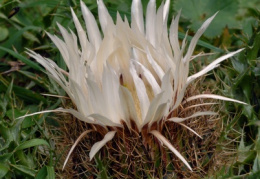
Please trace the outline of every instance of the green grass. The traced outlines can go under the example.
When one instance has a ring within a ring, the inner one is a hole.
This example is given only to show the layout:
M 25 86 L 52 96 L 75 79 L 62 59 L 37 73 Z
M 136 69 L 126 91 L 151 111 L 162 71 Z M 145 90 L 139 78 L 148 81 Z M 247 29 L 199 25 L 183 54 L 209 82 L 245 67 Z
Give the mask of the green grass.
M 39 53 L 56 61 L 59 66 L 66 69 L 65 63 L 55 47 L 47 36 L 45 31 L 52 33 L 59 34 L 57 29 L 56 22 L 75 31 L 70 13 L 70 5 L 75 10 L 77 15 L 81 16 L 79 1 L 73 0 L 26 0 L 22 1 L 16 0 L 11 1 L 3 0 L 0 3 L 0 123 L 0 178 L 55 178 L 55 168 L 59 157 L 55 151 L 55 146 L 48 131 L 51 126 L 57 126 L 58 124 L 50 113 L 22 119 L 16 119 L 22 115 L 48 109 L 54 109 L 60 106 L 62 101 L 41 95 L 42 93 L 65 94 L 56 84 L 49 80 L 42 67 L 24 53 L 25 48 L 33 49 Z M 247 22 L 247 25 L 223 28 L 215 37 L 204 37 L 199 41 L 197 49 L 204 50 L 205 52 L 224 53 L 224 50 L 232 50 L 244 47 L 244 52 L 237 58 L 233 58 L 224 64 L 210 76 L 206 77 L 213 79 L 220 87 L 219 91 L 227 96 L 247 102 L 249 106 L 242 106 L 231 103 L 226 103 L 224 113 L 230 113 L 231 120 L 223 119 L 225 127 L 221 136 L 219 148 L 227 141 L 235 139 L 234 146 L 236 150 L 234 165 L 226 166 L 213 176 L 208 177 L 232 178 L 247 177 L 253 179 L 260 175 L 260 89 L 260 27 L 259 23 L 260 13 L 255 7 L 258 2 L 254 1 L 247 4 L 245 0 L 237 0 L 238 6 L 234 21 Z M 130 20 L 130 1 L 124 0 L 117 1 L 111 0 L 104 0 L 114 20 L 118 11 Z M 187 28 L 191 23 L 189 17 L 182 17 L 180 23 L 180 33 L 179 38 L 183 39 Z M 84 0 L 95 16 L 97 16 L 97 6 L 95 0 Z M 108 176 L 104 170 L 103 161 L 96 159 L 96 164 L 101 176 Z M 177 13 L 176 4 L 180 5 L 182 0 L 175 0 L 171 5 L 170 18 Z M 20 6 L 20 11 L 8 20 L 8 15 L 15 6 Z M 190 29 L 188 39 L 195 33 Z M 142 2 L 146 7 L 147 0 Z M 202 9 L 210 12 L 212 9 Z M 226 18 L 222 18 L 223 24 Z

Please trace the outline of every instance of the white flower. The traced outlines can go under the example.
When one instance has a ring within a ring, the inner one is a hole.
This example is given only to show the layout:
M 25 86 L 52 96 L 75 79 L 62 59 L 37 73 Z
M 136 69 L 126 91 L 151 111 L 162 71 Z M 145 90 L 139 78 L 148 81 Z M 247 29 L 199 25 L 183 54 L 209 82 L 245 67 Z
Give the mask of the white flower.
M 86 24 L 87 34 L 83 29 L 78 19 L 71 8 L 74 23 L 76 27 L 78 38 L 72 31 L 68 32 L 65 28 L 58 24 L 63 37 L 63 41 L 54 35 L 48 34 L 51 39 L 59 49 L 68 68 L 67 74 L 51 60 L 43 57 L 29 49 L 28 54 L 35 59 L 46 68 L 48 75 L 58 83 L 66 92 L 78 109 L 58 109 L 50 111 L 44 111 L 32 114 L 31 115 L 47 112 L 68 112 L 84 122 L 114 127 L 114 129 L 106 134 L 103 140 L 94 144 L 90 152 L 90 160 L 98 151 L 98 150 L 114 137 L 117 127 L 123 127 L 122 120 L 131 129 L 131 121 L 132 119 L 135 123 L 140 133 L 145 125 L 148 127 L 148 132 L 152 134 L 178 156 L 191 171 L 191 168 L 187 161 L 182 156 L 162 134 L 155 130 L 150 130 L 151 125 L 162 120 L 167 120 L 179 123 L 191 118 L 204 115 L 216 115 L 215 112 L 208 111 L 198 112 L 186 118 L 179 118 L 178 116 L 171 118 L 166 117 L 181 105 L 186 89 L 194 80 L 218 66 L 220 62 L 240 52 L 241 50 L 227 54 L 217 59 L 198 73 L 189 76 L 189 62 L 195 58 L 192 55 L 197 42 L 200 37 L 212 21 L 216 14 L 206 20 L 195 35 L 187 48 L 187 42 L 185 38 L 182 42 L 182 46 L 179 45 L 178 36 L 178 24 L 180 13 L 174 18 L 168 31 L 167 23 L 170 1 L 166 0 L 165 4 L 162 4 L 156 12 L 156 5 L 155 0 L 150 0 L 147 7 L 145 23 L 144 23 L 142 6 L 140 0 L 133 0 L 131 15 L 131 27 L 126 18 L 123 21 L 118 13 L 116 23 L 114 23 L 102 0 L 98 0 L 98 14 L 102 32 L 100 32 L 94 16 L 81 0 L 81 9 Z M 184 102 L 200 98 L 211 98 L 241 103 L 245 103 L 239 101 L 220 96 L 207 94 L 198 95 L 190 97 Z M 195 131 L 182 124 L 185 127 L 194 133 L 199 136 Z M 185 49 L 188 50 L 184 55 Z M 78 47 L 78 39 L 80 46 Z

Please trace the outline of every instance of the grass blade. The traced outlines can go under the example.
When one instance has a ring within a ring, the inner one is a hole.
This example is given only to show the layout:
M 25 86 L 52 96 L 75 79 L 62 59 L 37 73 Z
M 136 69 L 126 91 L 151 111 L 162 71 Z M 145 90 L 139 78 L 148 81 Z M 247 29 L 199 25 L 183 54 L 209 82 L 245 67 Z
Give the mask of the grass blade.
M 7 48 L 0 46 L 0 50 L 2 50 L 8 53 L 14 57 L 20 60 L 32 68 L 39 71 L 44 71 L 42 67 L 41 67 L 36 63 L 21 55 Z
M 197 45 L 200 45 L 201 46 L 217 52 L 223 53 L 225 51 L 212 45 L 204 41 L 200 40 L 199 39 Z M 185 34 L 181 32 L 178 32 L 178 36 L 180 39 L 184 39 L 185 38 Z M 187 35 L 187 38 L 186 39 L 190 42 L 192 40 L 192 36 Z
M 21 150 L 32 147 L 40 145 L 48 145 L 46 146 L 50 147 L 49 143 L 45 140 L 43 139 L 33 139 L 26 141 L 21 144 L 17 147 L 16 147 L 15 151 L 20 150 Z

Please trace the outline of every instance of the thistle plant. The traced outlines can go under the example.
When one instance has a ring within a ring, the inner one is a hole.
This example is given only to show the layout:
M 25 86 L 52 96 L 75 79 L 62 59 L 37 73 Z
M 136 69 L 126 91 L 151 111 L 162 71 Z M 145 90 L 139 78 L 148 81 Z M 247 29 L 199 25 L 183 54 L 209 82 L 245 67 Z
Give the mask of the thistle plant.
M 156 0 L 150 0 L 147 6 L 145 21 L 143 15 L 143 9 L 140 0 L 133 0 L 131 11 L 131 25 L 125 17 L 123 20 L 118 13 L 115 23 L 110 16 L 102 0 L 97 0 L 98 6 L 98 13 L 101 31 L 93 15 L 81 0 L 80 4 L 86 27 L 86 33 L 72 8 L 71 11 L 77 34 L 72 31 L 68 31 L 58 23 L 63 40 L 55 35 L 47 34 L 59 50 L 69 70 L 65 72 L 53 61 L 30 50 L 26 52 L 45 68 L 49 77 L 57 82 L 66 92 L 77 109 L 59 108 L 55 110 L 37 112 L 26 116 L 49 112 L 60 112 L 69 113 L 85 123 L 101 126 L 106 132 L 102 140 L 95 143 L 89 153 L 90 161 L 97 154 L 99 150 L 116 136 L 123 137 L 125 131 L 141 136 L 144 144 L 149 146 L 152 140 L 158 140 L 160 145 L 164 145 L 171 151 L 185 164 L 188 169 L 192 170 L 187 158 L 183 157 L 174 146 L 161 132 L 165 124 L 177 124 L 189 130 L 194 134 L 201 137 L 198 133 L 185 124 L 185 121 L 196 117 L 218 115 L 213 111 L 199 111 L 184 117 L 180 115 L 180 110 L 195 108 L 199 106 L 210 106 L 214 104 L 202 101 L 207 98 L 246 104 L 234 99 L 212 94 L 187 94 L 187 90 L 194 81 L 215 68 L 223 61 L 239 53 L 242 49 L 227 54 L 218 58 L 196 74 L 189 75 L 189 66 L 192 61 L 204 54 L 192 55 L 198 40 L 213 20 L 216 14 L 206 20 L 196 33 L 189 44 L 185 37 L 180 46 L 178 35 L 178 24 L 180 16 L 180 12 L 173 18 L 169 29 L 167 26 L 170 1 L 166 0 L 156 11 Z M 79 141 L 78 139 L 71 149 L 65 162 L 64 167 L 73 150 Z M 87 132 L 78 137 L 81 139 Z

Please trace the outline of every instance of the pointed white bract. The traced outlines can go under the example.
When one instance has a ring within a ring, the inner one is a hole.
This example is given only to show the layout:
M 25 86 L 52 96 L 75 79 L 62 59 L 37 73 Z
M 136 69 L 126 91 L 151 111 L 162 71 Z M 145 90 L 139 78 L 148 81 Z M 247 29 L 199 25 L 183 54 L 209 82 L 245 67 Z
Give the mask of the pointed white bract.
M 77 139 L 74 143 L 69 152 L 67 156 L 63 165 L 62 171 L 64 169 L 67 163 L 70 156 L 77 145 L 84 136 L 88 133 L 92 131 L 93 130 L 86 130 L 88 131 L 84 131 Z
M 68 32 L 65 28 L 58 24 L 63 40 L 54 35 L 48 34 L 51 39 L 60 51 L 69 71 L 65 72 L 51 60 L 43 57 L 28 49 L 27 53 L 45 67 L 49 76 L 59 84 L 66 92 L 76 106 L 78 110 L 66 109 L 61 109 L 41 112 L 65 112 L 70 113 L 79 119 L 86 122 L 100 125 L 105 127 L 110 126 L 114 129 L 124 127 L 123 121 L 130 129 L 132 120 L 136 125 L 138 130 L 137 132 L 141 132 L 144 126 L 148 126 L 148 132 L 153 124 L 166 119 L 167 120 L 179 123 L 189 119 L 205 115 L 215 115 L 215 112 L 207 111 L 198 112 L 190 116 L 183 118 L 177 116 L 167 119 L 170 113 L 186 102 L 201 98 L 210 98 L 241 103 L 245 103 L 221 96 L 213 95 L 199 95 L 183 100 L 187 87 L 196 79 L 218 66 L 220 62 L 240 52 L 241 50 L 236 51 L 219 58 L 198 73 L 189 76 L 189 63 L 194 58 L 192 55 L 198 40 L 210 24 L 216 14 L 206 20 L 191 41 L 188 48 L 186 47 L 187 43 L 185 37 L 180 47 L 178 37 L 178 24 L 180 16 L 180 11 L 172 22 L 169 29 L 169 35 L 167 24 L 169 11 L 170 1 L 166 0 L 157 10 L 155 0 L 150 0 L 147 7 L 145 22 L 144 24 L 143 10 L 141 0 L 133 0 L 131 13 L 132 17 L 130 26 L 126 19 L 123 21 L 119 14 L 115 23 L 109 14 L 102 0 L 97 0 L 99 19 L 102 31 L 99 30 L 97 23 L 93 15 L 83 2 L 80 2 L 83 17 L 85 21 L 86 29 L 86 33 L 72 9 L 72 17 L 76 28 L 77 36 L 72 32 Z M 172 145 L 157 130 L 149 131 L 179 157 L 190 170 L 191 168 L 188 163 Z M 91 160 L 98 150 L 114 137 L 116 131 L 109 131 L 102 141 L 96 143 L 91 150 L 90 155 Z M 186 125 L 182 125 L 189 130 L 199 136 L 198 134 Z M 183 53 L 187 49 L 187 54 Z
M 181 161 L 182 159 L 182 161 L 192 172 L 192 169 L 188 163 L 184 158 L 172 145 L 164 136 L 157 131 L 155 130 L 154 130 L 149 133 L 151 133 L 159 140 L 171 150 Z
M 108 141 L 112 140 L 116 132 L 117 131 L 111 131 L 107 133 L 101 141 L 95 143 L 91 149 L 89 156 L 90 154 L 90 160 L 92 160 L 92 159 L 95 155 Z

